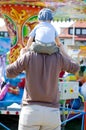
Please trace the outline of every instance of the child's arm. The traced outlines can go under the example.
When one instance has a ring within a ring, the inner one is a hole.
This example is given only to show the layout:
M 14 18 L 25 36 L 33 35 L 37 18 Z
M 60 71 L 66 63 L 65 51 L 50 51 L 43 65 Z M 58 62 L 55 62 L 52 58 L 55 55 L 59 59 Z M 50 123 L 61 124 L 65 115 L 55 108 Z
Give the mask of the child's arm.
M 20 52 L 20 56 L 28 51 L 31 44 L 32 44 L 33 40 L 32 36 L 31 38 L 30 36 L 27 42 L 27 45 L 23 48 L 22 48 Z
M 65 56 L 71 60 L 73 59 L 67 54 L 67 52 L 65 50 L 64 46 L 60 41 L 58 37 L 55 38 L 56 44 L 59 48 L 61 53 Z
M 28 52 L 28 50 L 31 45 L 33 41 L 33 37 L 30 36 L 27 42 L 27 46 L 25 47 L 27 50 Z
M 58 37 L 55 38 L 56 44 L 59 48 L 60 47 L 62 43 L 60 42 Z

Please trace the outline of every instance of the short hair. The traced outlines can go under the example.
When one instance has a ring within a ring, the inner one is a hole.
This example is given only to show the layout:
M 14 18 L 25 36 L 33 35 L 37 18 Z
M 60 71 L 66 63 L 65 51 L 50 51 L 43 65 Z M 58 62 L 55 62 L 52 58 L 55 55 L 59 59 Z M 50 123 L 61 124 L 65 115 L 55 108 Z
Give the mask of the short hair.
M 38 15 L 38 19 L 44 21 L 48 21 L 49 19 L 49 21 L 53 20 L 53 13 L 51 9 L 47 8 L 42 8 L 44 9 L 41 9 Z

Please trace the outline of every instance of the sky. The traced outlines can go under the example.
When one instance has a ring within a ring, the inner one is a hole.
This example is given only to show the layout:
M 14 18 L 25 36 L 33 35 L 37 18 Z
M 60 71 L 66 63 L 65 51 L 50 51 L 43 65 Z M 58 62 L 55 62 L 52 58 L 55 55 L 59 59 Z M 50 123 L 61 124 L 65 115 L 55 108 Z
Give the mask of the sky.
M 4 26 L 5 24 L 4 19 L 2 18 L 0 18 L 0 27 Z
M 58 32 L 58 34 L 60 34 L 60 30 L 61 28 L 65 28 L 70 26 L 75 22 L 71 20 L 72 21 L 61 21 L 63 22 L 60 21 L 56 22 L 58 21 L 51 22 L 54 27 L 55 27 Z

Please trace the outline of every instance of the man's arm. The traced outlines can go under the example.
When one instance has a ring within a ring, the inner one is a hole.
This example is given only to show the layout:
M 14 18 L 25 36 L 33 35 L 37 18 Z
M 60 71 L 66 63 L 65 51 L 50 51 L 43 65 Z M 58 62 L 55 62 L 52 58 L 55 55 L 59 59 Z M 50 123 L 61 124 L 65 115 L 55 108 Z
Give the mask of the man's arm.
M 9 78 L 13 78 L 19 75 L 25 68 L 25 63 L 24 65 L 25 61 L 25 57 L 23 56 L 19 58 L 17 60 L 11 64 L 7 66 L 6 71 L 6 76 Z
M 63 72 L 64 71 L 68 71 L 66 72 L 73 73 L 74 74 L 80 70 L 80 67 L 78 63 L 72 60 L 71 60 L 64 56 L 62 56 L 62 62 L 61 63 Z

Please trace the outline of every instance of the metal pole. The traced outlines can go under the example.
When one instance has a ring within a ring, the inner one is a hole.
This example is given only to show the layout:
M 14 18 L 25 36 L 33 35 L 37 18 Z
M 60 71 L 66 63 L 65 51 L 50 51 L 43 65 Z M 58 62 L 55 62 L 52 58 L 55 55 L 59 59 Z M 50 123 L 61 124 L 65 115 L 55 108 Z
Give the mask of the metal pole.
M 84 130 L 86 130 L 86 115 L 85 113 L 84 116 Z M 86 113 L 86 101 L 84 101 L 84 112 Z

